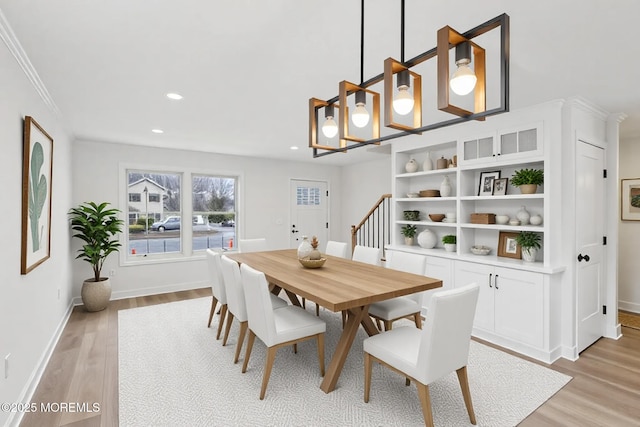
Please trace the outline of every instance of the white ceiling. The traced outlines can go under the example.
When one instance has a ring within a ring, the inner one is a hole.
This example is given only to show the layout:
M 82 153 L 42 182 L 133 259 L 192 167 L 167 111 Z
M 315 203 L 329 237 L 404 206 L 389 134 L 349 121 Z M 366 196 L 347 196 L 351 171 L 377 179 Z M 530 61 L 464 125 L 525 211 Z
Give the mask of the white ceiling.
M 327 99 L 337 95 L 339 80 L 360 81 L 360 2 L 356 0 L 303 1 L 299 0 L 108 0 L 0 0 L 0 9 L 49 92 L 70 132 L 78 138 L 113 142 L 319 162 L 329 164 L 346 164 L 376 157 L 370 150 L 362 148 L 313 160 L 308 145 L 308 98 L 313 97 Z M 640 47 L 635 38 L 640 7 L 638 0 L 551 0 L 523 1 L 473 0 L 443 1 L 406 0 L 406 59 L 435 47 L 437 30 L 447 24 L 462 33 L 505 12 L 511 17 L 511 110 L 561 97 L 582 96 L 612 113 L 625 112 L 629 117 L 620 125 L 622 138 L 640 137 L 640 93 L 637 86 Z M 365 80 L 382 72 L 384 58 L 400 56 L 400 0 L 367 0 L 365 14 Z M 164 95 L 176 91 L 184 96 L 183 101 L 169 101 Z M 165 130 L 163 135 L 151 134 L 153 127 Z M 301 147 L 296 152 L 288 148 L 293 145 Z

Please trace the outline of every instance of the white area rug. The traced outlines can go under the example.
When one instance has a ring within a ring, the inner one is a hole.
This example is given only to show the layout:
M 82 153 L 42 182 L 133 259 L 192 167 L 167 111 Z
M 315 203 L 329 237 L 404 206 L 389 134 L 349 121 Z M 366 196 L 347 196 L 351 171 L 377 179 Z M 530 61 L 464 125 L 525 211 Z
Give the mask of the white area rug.
M 374 363 L 370 403 L 363 402 L 363 363 L 362 340 L 367 337 L 363 329 L 359 331 L 335 391 L 326 395 L 321 389 L 315 341 L 298 344 L 298 354 L 287 348 L 279 349 L 264 401 L 258 399 L 265 357 L 265 346 L 256 338 L 247 374 L 240 373 L 245 349 L 237 366 L 232 363 L 238 331 L 235 321 L 226 347 L 214 339 L 219 317 L 215 316 L 211 328 L 206 327 L 210 306 L 210 297 L 119 311 L 119 336 L 120 426 L 403 426 L 423 425 L 422 413 L 415 387 L 405 387 L 404 378 Z M 468 370 L 471 391 L 478 424 L 484 426 L 512 426 L 517 424 L 566 384 L 570 377 L 472 341 Z M 440 426 L 470 426 L 456 375 L 452 374 L 430 386 L 435 425 Z M 327 364 L 341 332 L 341 316 L 321 309 L 321 317 L 327 321 L 326 352 Z M 307 305 L 307 310 L 315 312 L 313 303 Z

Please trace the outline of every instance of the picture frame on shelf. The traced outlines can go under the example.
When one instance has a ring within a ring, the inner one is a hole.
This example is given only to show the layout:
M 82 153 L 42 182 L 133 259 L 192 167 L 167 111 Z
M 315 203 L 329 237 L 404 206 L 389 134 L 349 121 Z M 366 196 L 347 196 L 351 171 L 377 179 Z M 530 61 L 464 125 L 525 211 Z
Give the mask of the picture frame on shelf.
M 493 181 L 496 179 L 500 179 L 500 171 L 492 171 L 488 172 L 481 172 L 479 182 L 478 196 L 489 196 L 493 195 Z
M 505 257 L 517 259 L 521 259 L 521 247 L 517 244 L 516 238 L 519 233 L 513 232 L 508 232 L 500 231 L 499 236 L 498 247 L 498 251 L 497 255 L 501 257 Z
M 626 221 L 640 221 L 640 178 L 634 178 L 630 179 L 621 179 L 621 220 Z
M 24 120 L 22 204 L 21 247 L 21 274 L 27 274 L 50 257 L 51 215 L 53 156 L 53 138 L 30 116 L 26 116 Z
M 508 182 L 508 178 L 500 178 L 498 179 L 494 179 L 493 182 L 493 190 L 492 195 L 505 195 L 507 194 Z

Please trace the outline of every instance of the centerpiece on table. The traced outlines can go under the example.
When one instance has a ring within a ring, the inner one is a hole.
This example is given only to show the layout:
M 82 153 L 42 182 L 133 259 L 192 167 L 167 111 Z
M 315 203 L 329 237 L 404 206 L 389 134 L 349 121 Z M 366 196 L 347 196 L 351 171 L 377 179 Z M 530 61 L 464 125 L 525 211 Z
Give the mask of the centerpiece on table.
M 318 241 L 316 236 L 313 236 L 311 242 L 309 242 L 307 237 L 303 235 L 303 241 L 300 245 L 298 249 L 298 257 L 299 261 L 304 267 L 309 268 L 318 268 L 323 266 L 326 261 L 326 258 L 323 258 L 322 255 L 318 249 Z

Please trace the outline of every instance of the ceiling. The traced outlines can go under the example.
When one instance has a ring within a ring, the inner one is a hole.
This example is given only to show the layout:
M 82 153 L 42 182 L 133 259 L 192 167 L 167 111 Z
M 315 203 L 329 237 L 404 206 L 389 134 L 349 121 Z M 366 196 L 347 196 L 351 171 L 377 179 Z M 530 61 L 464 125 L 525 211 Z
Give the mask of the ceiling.
M 0 9 L 62 115 L 62 120 L 71 134 L 80 139 L 317 162 L 325 164 L 346 164 L 377 158 L 376 150 L 362 148 L 313 160 L 308 144 L 308 98 L 328 99 L 337 95 L 339 80 L 358 82 L 360 74 L 360 1 L 352 0 L 301 1 L 297 0 L 137 0 L 0 0 Z M 621 125 L 621 138 L 640 138 L 640 93 L 633 81 L 638 79 L 639 49 L 635 36 L 640 3 L 636 0 L 443 1 L 406 0 L 406 59 L 435 47 L 437 30 L 446 24 L 463 32 L 505 12 L 511 17 L 510 102 L 512 110 L 554 99 L 581 96 L 612 113 L 625 113 L 629 116 Z M 384 58 L 400 54 L 400 0 L 366 0 L 365 16 L 364 80 L 382 72 Z M 181 101 L 170 101 L 164 95 L 173 91 L 185 96 Z M 151 132 L 155 127 L 165 131 L 159 135 Z

